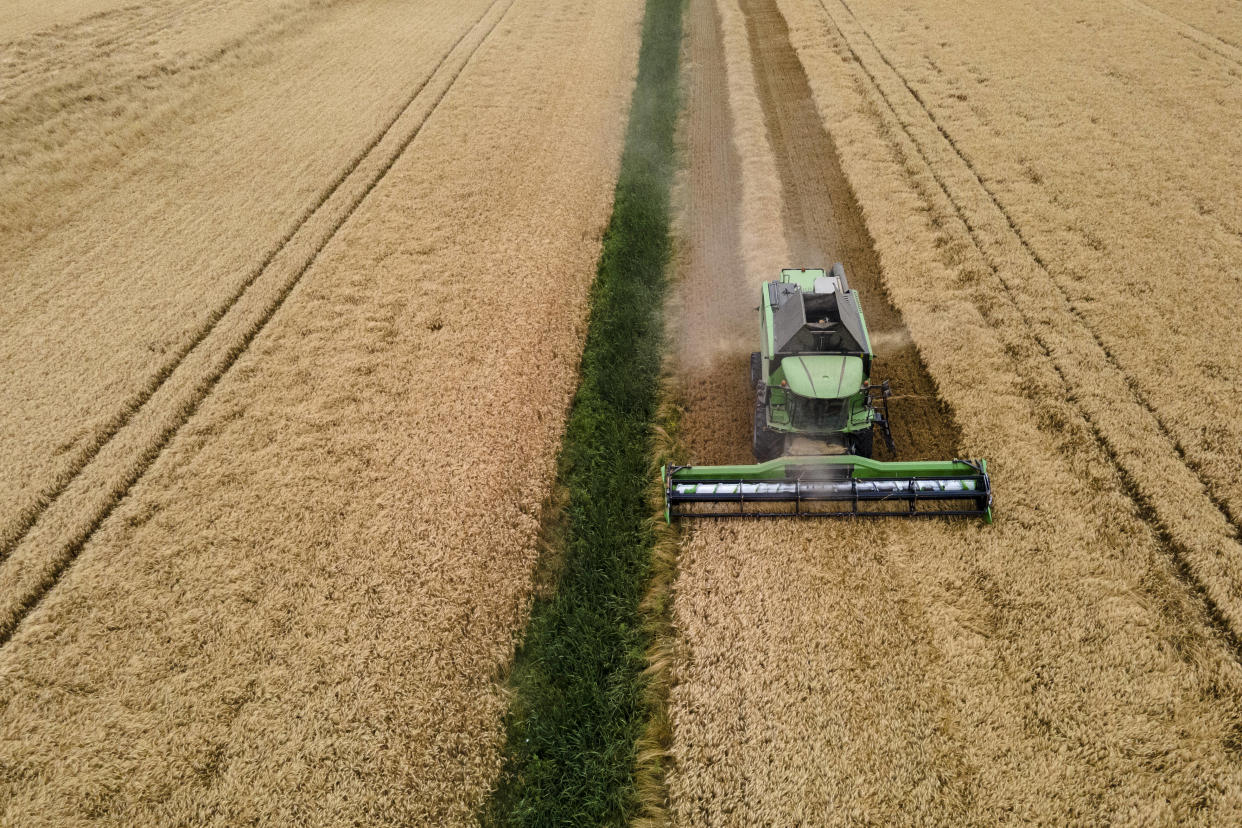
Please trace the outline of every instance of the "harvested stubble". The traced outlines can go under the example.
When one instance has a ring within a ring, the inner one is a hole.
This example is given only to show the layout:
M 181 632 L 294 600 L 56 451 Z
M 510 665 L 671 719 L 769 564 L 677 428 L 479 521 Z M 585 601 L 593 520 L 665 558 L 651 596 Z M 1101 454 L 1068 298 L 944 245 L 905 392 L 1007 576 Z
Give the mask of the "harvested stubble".
M 0 651 L 0 794 L 7 822 L 217 823 L 375 824 L 464 822 L 477 809 L 498 768 L 505 698 L 498 681 L 526 612 L 536 529 L 580 355 L 586 298 L 610 204 L 635 61 L 641 4 L 517 1 L 481 46 L 412 142 L 142 477 L 81 549 L 74 563 Z M 378 43 L 395 27 L 382 15 L 370 18 Z M 350 5 L 360 15 L 406 7 Z
M 1242 669 L 1205 603 L 1183 582 L 1166 538 L 1152 528 L 1112 461 L 1023 319 L 1004 299 L 979 252 L 967 255 L 971 235 L 939 188 L 940 169 L 922 159 L 893 113 L 882 111 L 865 73 L 842 57 L 817 2 L 780 2 L 818 106 L 864 213 L 890 294 L 961 429 L 960 449 L 992 458 L 999 501 L 996 526 L 931 523 L 801 523 L 785 521 L 695 524 L 681 555 L 674 607 L 680 641 L 672 710 L 676 770 L 671 779 L 674 810 L 680 823 L 831 821 L 993 823 L 1013 818 L 1043 821 L 1237 821 L 1242 804 L 1236 737 L 1242 714 Z M 707 461 L 722 437 L 694 427 L 693 411 L 683 421 L 695 461 Z M 723 13 L 728 72 L 752 61 L 727 35 L 744 21 Z M 981 7 L 943 11 L 968 28 L 999 13 Z M 740 157 L 764 148 L 737 141 Z M 1002 25 L 993 41 L 1013 45 Z M 906 36 L 934 37 L 913 26 Z M 734 452 L 749 436 L 737 433 Z
M 756 291 L 746 278 L 722 279 L 722 275 L 741 269 L 748 273 L 759 272 L 759 255 L 776 261 L 786 261 L 780 222 L 781 197 L 758 101 L 741 93 L 735 99 L 755 101 L 750 121 L 731 116 L 727 83 L 705 83 L 705 79 L 721 80 L 725 75 L 724 57 L 717 38 L 704 36 L 717 27 L 712 4 L 695 0 L 688 4 L 689 33 L 685 40 L 685 80 L 690 97 L 682 123 L 685 168 L 676 192 L 678 204 L 676 232 L 680 239 L 676 291 L 670 303 L 670 346 L 676 378 L 675 398 L 689 415 L 689 430 L 720 435 L 714 462 L 749 462 L 749 448 L 735 438 L 748 430 L 753 407 L 753 392 L 748 383 L 749 354 L 753 349 L 753 319 L 730 311 L 753 302 Z M 743 261 L 742 227 L 753 231 L 760 221 L 769 241 L 752 260 Z M 764 151 L 738 152 L 731 137 L 734 124 L 749 123 L 751 131 L 737 134 L 736 142 L 759 142 Z M 748 177 L 739 174 L 742 157 L 769 164 Z M 763 193 L 743 193 L 743 186 L 755 181 L 776 184 Z M 729 81 L 746 87 L 754 82 L 748 74 L 740 79 L 730 74 Z M 752 209 L 761 199 L 768 208 L 762 212 Z

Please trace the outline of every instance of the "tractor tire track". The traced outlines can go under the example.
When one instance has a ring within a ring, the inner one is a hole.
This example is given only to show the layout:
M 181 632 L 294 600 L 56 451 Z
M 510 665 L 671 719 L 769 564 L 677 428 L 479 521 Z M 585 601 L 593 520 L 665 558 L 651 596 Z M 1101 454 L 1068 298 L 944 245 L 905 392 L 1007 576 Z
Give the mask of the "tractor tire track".
M 1009 214 L 923 100 L 878 47 L 844 0 L 834 2 L 843 13 L 834 15 L 824 0 L 819 0 L 827 22 L 865 76 L 867 84 L 910 143 L 956 215 L 992 277 L 1061 382 L 1066 398 L 1077 410 L 1112 465 L 1140 515 L 1156 534 L 1184 583 L 1199 598 L 1238 658 L 1242 661 L 1242 597 L 1235 586 L 1242 577 L 1242 553 L 1236 516 L 1212 491 L 1209 482 L 1099 336 L 1074 305 Z M 884 65 L 926 121 L 921 140 L 900 102 L 879 78 L 879 64 Z M 1028 263 L 1029 280 L 1005 276 L 1004 249 L 1021 251 Z M 995 215 L 971 216 L 969 192 L 956 191 L 962 186 L 974 190 L 974 200 Z M 957 160 L 948 167 L 935 163 L 936 149 L 926 140 L 940 138 L 940 155 Z M 860 31 L 847 36 L 842 20 L 846 16 Z M 865 59 L 859 44 L 865 39 L 876 57 Z M 1195 529 L 1201 538 L 1205 528 L 1212 536 L 1210 545 L 1195 539 Z M 1078 323 L 1067 332 L 1066 316 Z M 1086 384 L 1087 376 L 1097 380 L 1094 386 Z M 1152 449 L 1161 453 L 1153 463 Z
M 44 511 L 55 502 L 87 465 L 91 463 L 103 448 L 159 390 L 185 360 L 212 332 L 224 317 L 260 278 L 276 259 L 393 129 L 456 48 L 496 4 L 494 2 L 454 43 L 428 75 L 399 107 L 396 113 L 323 189 L 315 201 L 304 209 L 233 292 L 208 317 L 202 326 L 156 370 L 148 384 L 127 401 L 112 419 L 105 423 L 100 435 L 94 442 L 85 447 L 62 476 L 38 495 L 36 500 L 20 514 L 18 522 L 0 536 L 0 561 L 4 560 L 22 541 Z
M 474 56 L 517 0 L 495 0 L 460 37 L 382 131 L 340 173 L 233 294 L 127 409 L 112 422 L 109 430 L 76 465 L 76 471 L 55 488 L 15 540 L 9 543 L 0 570 L 0 647 L 9 641 L 21 622 L 53 588 L 92 536 L 284 303 L 323 250 L 410 145 Z
M 1177 34 L 1214 54 L 1237 67 L 1242 67 L 1242 49 L 1211 33 L 1173 16 L 1139 0 L 1119 0 L 1120 4 L 1134 12 L 1144 15 L 1170 28 Z
M 308 205 L 224 302 L 214 309 L 197 331 L 156 370 L 147 384 L 125 403 L 111 420 L 107 421 L 95 441 L 82 448 L 66 471 L 39 495 L 0 536 L 0 561 L 4 561 L 26 536 L 43 513 L 56 501 L 108 443 L 160 389 L 192 352 L 202 344 L 221 321 L 263 275 L 309 223 L 392 131 L 456 49 L 497 4 L 493 2 L 462 34 L 443 55 L 433 69 L 397 109 L 396 113 L 324 188 L 312 204 Z
M 926 101 L 879 47 L 854 14 L 846 0 L 837 0 L 855 22 L 879 58 L 916 102 L 934 128 L 969 172 L 975 185 L 983 192 L 1004 221 L 1024 252 L 1043 274 L 1048 285 L 1054 288 L 1066 310 L 1092 339 L 1110 367 L 1121 376 L 1134 399 L 1151 415 L 1160 434 L 1180 460 L 1193 472 L 1206 495 L 1232 526 L 1232 535 L 1237 540 L 1242 540 L 1242 522 L 1229 506 L 1213 494 L 1211 481 L 1207 478 L 1200 465 L 1191 458 L 1159 412 L 1142 391 L 1136 379 L 1126 370 L 1095 328 L 1076 305 L 1061 281 L 1057 280 L 1047 262 L 1036 249 L 992 188 L 987 185 L 975 164 L 936 117 Z M 831 14 L 823 1 L 819 3 L 831 20 Z M 956 206 L 960 206 L 947 190 L 946 195 Z M 862 61 L 851 46 L 851 52 L 862 66 Z M 838 31 L 845 40 L 843 31 L 838 27 Z M 868 76 L 874 80 L 874 75 L 868 71 Z
M 442 56 L 433 69 L 397 109 L 395 114 L 354 156 L 322 190 L 316 200 L 305 208 L 229 296 L 211 312 L 200 328 L 188 339 L 153 373 L 146 386 L 138 390 L 102 428 L 96 440 L 82 448 L 64 473 L 37 495 L 33 502 L 19 513 L 17 520 L 0 532 L 0 562 L 4 561 L 23 540 L 46 510 L 52 506 L 81 473 L 167 382 L 191 353 L 205 341 L 221 321 L 304 230 L 316 215 L 362 165 L 400 121 L 462 42 L 501 0 L 496 0 L 462 34 Z
M 322 24 L 316 17 L 339 6 L 339 0 L 310 0 L 286 14 L 257 19 L 250 28 L 230 32 L 220 40 L 167 55 L 152 45 L 197 29 L 211 30 L 232 7 L 207 0 L 192 3 L 168 4 L 162 15 L 140 15 L 135 8 L 119 9 L 32 35 L 4 47 L 10 59 L 0 66 L 4 111 L 0 116 L 0 158 L 11 171 L 29 167 L 34 176 L 0 176 L 7 186 L 0 194 L 0 230 L 19 237 L 15 250 L 26 250 L 42 241 L 50 231 L 46 222 L 65 221 L 90 208 L 91 201 L 71 198 L 87 177 L 77 165 L 65 168 L 39 164 L 49 145 L 75 146 L 78 155 L 97 158 L 104 170 L 116 165 L 115 144 L 137 139 L 149 125 L 137 117 L 118 118 L 114 111 L 117 101 L 140 101 L 150 117 L 173 106 L 190 106 L 204 76 L 256 59 L 255 48 Z M 36 211 L 34 194 L 56 193 L 55 210 Z M 83 123 L 112 127 L 102 135 L 75 126 Z

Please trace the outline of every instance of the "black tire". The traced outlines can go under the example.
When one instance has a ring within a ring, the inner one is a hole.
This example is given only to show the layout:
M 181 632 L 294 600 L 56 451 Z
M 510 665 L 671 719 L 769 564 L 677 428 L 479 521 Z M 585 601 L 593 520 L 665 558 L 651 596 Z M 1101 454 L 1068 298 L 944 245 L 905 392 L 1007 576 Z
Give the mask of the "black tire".
M 752 449 L 756 461 L 762 463 L 780 456 L 784 449 L 784 434 L 765 427 L 767 419 L 765 402 L 766 390 L 761 384 L 757 397 L 753 429 Z
M 871 427 L 866 430 L 855 432 L 849 436 L 848 442 L 850 453 L 860 457 L 869 458 L 873 458 L 874 440 L 874 431 Z
M 760 382 L 762 381 L 762 360 L 760 352 L 753 352 L 750 356 L 750 382 L 752 389 L 757 390 Z

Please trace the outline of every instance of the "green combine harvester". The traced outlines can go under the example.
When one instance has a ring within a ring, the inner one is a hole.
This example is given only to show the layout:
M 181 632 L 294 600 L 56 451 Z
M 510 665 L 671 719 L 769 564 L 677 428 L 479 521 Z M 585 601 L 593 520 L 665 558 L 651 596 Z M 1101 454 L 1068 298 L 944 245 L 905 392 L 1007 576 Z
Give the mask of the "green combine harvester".
M 751 354 L 750 377 L 756 397 L 752 448 L 758 465 L 702 466 L 665 466 L 661 471 L 666 497 L 666 517 L 800 516 L 978 516 L 991 523 L 991 489 L 985 460 L 882 462 L 871 459 L 877 435 L 895 453 L 888 414 L 889 384 L 872 385 L 870 378 L 874 356 L 857 292 L 849 288 L 840 262 L 829 271 L 784 269 L 779 280 L 763 284 L 760 299 L 760 335 L 762 351 Z

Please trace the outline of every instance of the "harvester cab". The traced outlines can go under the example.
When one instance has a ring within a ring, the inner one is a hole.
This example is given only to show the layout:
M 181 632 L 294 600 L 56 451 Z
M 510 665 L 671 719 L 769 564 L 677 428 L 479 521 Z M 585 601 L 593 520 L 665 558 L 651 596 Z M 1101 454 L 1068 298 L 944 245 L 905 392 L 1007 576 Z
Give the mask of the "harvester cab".
M 871 383 L 874 355 L 857 292 L 849 286 L 841 263 L 830 269 L 785 269 L 778 280 L 763 283 L 760 294 L 760 350 L 751 354 L 750 379 L 756 396 L 752 446 L 757 465 L 709 466 L 665 466 L 661 471 L 666 497 L 666 517 L 785 516 L 978 516 L 991 523 L 991 488 L 985 460 L 883 462 L 872 459 L 875 436 L 879 435 L 892 455 L 896 453 L 888 415 L 889 385 Z
M 753 441 L 754 456 L 761 462 L 786 454 L 817 454 L 838 451 L 871 458 L 875 434 L 879 434 L 891 452 L 895 451 L 887 416 L 888 384 L 872 385 L 870 381 L 873 353 L 857 292 L 849 288 L 842 265 L 838 263 L 829 271 L 784 269 L 779 280 L 763 284 L 760 296 L 760 351 L 751 354 L 751 383 L 756 395 Z

